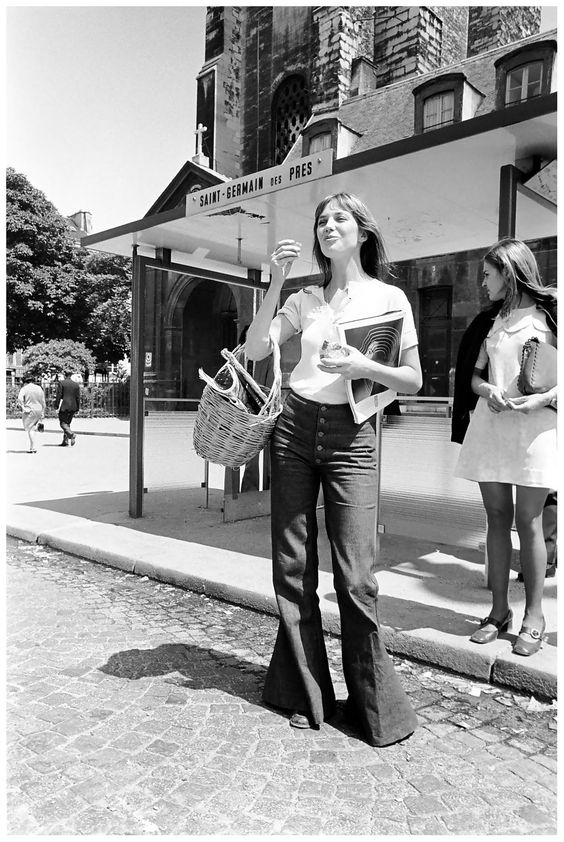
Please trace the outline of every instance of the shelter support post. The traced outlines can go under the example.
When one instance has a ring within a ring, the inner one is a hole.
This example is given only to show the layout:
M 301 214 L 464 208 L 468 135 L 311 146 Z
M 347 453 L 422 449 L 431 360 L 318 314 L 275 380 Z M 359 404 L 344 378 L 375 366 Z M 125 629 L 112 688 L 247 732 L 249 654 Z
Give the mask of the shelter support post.
M 498 233 L 498 239 L 515 236 L 516 226 L 517 196 L 517 189 L 523 177 L 522 172 L 512 164 L 501 166 L 500 171 L 499 206 Z
M 133 246 L 132 314 L 130 395 L 130 440 L 129 463 L 129 515 L 133 518 L 143 517 L 143 436 L 144 414 L 143 378 L 144 364 L 143 352 L 144 344 L 144 315 L 145 261 L 137 255 L 137 246 Z
M 380 524 L 381 510 L 381 484 L 382 462 L 382 438 L 383 412 L 377 412 L 375 425 L 376 441 L 376 462 L 377 480 L 376 503 L 375 534 L 375 546 L 377 557 L 379 556 L 380 548 L 380 534 L 384 532 L 384 524 Z

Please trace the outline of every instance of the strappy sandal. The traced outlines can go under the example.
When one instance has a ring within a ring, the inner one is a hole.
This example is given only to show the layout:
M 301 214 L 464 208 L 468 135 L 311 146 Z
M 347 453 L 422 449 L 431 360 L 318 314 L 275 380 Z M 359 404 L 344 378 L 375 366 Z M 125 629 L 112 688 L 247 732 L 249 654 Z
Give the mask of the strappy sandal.
M 540 630 L 530 626 L 523 625 L 520 630 L 519 634 L 512 648 L 513 653 L 524 656 L 530 656 L 537 653 L 542 647 L 543 643 L 547 638 L 545 631 L 546 627 L 546 622 L 543 618 L 542 628 Z M 532 640 L 527 640 L 522 637 L 527 634 Z
M 470 641 L 475 643 L 482 644 L 490 643 L 497 639 L 498 635 L 503 632 L 507 632 L 511 626 L 513 616 L 512 611 L 510 608 L 504 619 L 500 621 L 490 616 L 483 619 L 478 628 L 471 636 Z M 494 626 L 494 629 L 486 629 L 485 626 Z

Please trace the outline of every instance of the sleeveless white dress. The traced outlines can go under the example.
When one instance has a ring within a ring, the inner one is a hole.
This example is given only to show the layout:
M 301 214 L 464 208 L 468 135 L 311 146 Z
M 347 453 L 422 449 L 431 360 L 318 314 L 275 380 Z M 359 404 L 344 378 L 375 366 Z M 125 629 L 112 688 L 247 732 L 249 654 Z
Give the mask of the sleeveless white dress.
M 557 415 L 552 409 L 543 408 L 528 414 L 511 411 L 496 413 L 489 410 L 486 399 L 480 397 L 469 424 L 454 472 L 455 476 L 481 482 L 497 482 L 552 489 L 557 487 Z M 508 398 L 520 396 L 517 386 L 523 344 L 533 336 L 554 346 L 556 341 L 547 323 L 544 312 L 533 306 L 515 309 L 505 318 L 497 316 L 484 342 L 476 363 L 479 370 L 489 365 L 489 381 L 499 387 Z

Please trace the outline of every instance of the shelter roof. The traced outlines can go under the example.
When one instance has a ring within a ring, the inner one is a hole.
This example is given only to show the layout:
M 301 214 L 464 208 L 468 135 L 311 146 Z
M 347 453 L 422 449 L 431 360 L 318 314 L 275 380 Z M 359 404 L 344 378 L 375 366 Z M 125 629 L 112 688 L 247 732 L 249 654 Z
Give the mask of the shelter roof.
M 248 268 L 263 269 L 277 241 L 285 236 L 303 242 L 302 257 L 294 264 L 291 275 L 302 277 L 317 271 L 311 258 L 313 241 L 312 226 L 314 209 L 321 197 L 343 190 L 355 193 L 366 202 L 378 218 L 392 261 L 486 247 L 498 238 L 500 167 L 511 163 L 530 167 L 534 157 L 549 161 L 556 158 L 556 93 L 514 106 L 333 161 L 332 172 L 318 179 L 264 192 L 260 195 L 237 196 L 194 213 L 194 205 L 177 207 L 83 239 L 83 246 L 130 256 L 133 245 L 152 257 L 156 248 L 171 248 L 175 263 L 196 266 L 212 266 L 243 273 Z M 517 208 L 517 236 L 530 239 L 556 235 L 556 204 L 527 188 L 520 189 Z M 195 201 L 197 192 L 187 199 Z

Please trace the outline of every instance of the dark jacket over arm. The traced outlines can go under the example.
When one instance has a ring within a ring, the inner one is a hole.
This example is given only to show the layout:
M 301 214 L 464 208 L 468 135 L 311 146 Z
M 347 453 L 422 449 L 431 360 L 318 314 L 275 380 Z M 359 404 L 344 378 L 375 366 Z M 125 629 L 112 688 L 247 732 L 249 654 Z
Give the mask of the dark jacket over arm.
M 462 337 L 458 352 L 455 370 L 453 406 L 451 426 L 451 441 L 462 444 L 470 419 L 470 414 L 477 404 L 478 397 L 471 388 L 471 382 L 476 362 L 482 343 L 486 337 L 501 307 L 501 302 L 496 302 L 487 309 L 479 313 L 468 326 Z M 537 305 L 546 314 L 547 324 L 555 336 L 557 332 L 556 307 L 556 301 L 547 300 L 545 306 Z M 486 367 L 482 376 L 487 380 L 488 375 Z
M 462 336 L 457 356 L 455 371 L 453 405 L 451 425 L 451 441 L 461 444 L 470 420 L 470 414 L 477 404 L 478 397 L 471 388 L 471 382 L 480 348 L 490 329 L 502 303 L 498 303 L 478 314 L 469 325 Z M 484 373 L 484 378 L 487 378 L 487 368 Z

